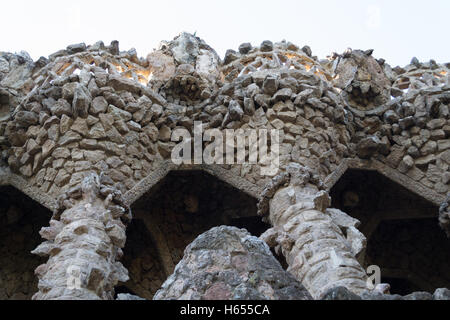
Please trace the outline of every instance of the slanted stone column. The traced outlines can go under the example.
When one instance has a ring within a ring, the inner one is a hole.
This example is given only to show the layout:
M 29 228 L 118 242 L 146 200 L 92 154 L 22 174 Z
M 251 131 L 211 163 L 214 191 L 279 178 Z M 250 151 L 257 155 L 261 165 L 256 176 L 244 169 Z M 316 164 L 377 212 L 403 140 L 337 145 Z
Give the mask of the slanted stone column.
M 439 223 L 441 227 L 446 233 L 449 238 L 450 238 L 450 193 L 448 193 L 447 196 L 446 201 L 442 203 L 439 209 Z
M 273 227 L 260 236 L 272 247 L 283 254 L 289 266 L 288 270 L 304 285 L 314 298 L 319 299 L 331 288 L 339 286 L 344 286 L 354 293 L 359 294 L 367 289 L 365 272 L 355 257 L 365 247 L 365 237 L 354 227 L 357 225 L 356 220 L 336 209 L 327 209 L 330 204 L 330 197 L 326 191 L 320 190 L 321 182 L 314 176 L 310 170 L 297 164 L 292 164 L 287 167 L 287 172 L 275 179 L 271 199 L 266 206 L 270 212 L 268 217 Z M 346 237 L 340 228 L 343 228 L 347 233 Z M 263 210 L 263 201 L 258 209 Z M 268 196 L 267 192 L 264 196 Z
M 124 203 L 119 191 L 102 183 L 108 183 L 108 178 L 92 174 L 84 179 L 81 185 L 70 190 L 58 199 L 59 209 L 55 211 L 49 226 L 41 229 L 40 235 L 47 240 L 37 247 L 32 253 L 43 256 L 49 256 L 48 262 L 37 267 L 35 273 L 39 279 L 38 286 L 39 290 L 32 299 L 114 299 L 114 287 L 119 281 L 128 281 L 128 273 L 124 266 L 119 262 L 126 239 L 125 224 L 131 217 L 130 211 Z

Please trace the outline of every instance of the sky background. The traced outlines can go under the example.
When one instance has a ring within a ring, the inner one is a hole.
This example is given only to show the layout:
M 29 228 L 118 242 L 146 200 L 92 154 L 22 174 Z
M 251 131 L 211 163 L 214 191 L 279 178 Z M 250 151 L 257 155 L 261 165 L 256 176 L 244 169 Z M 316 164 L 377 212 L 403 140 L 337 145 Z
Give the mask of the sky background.
M 224 1 L 204 0 L 167 0 L 151 1 L 123 0 L 91 1 L 81 0 L 66 1 L 58 0 L 22 1 L 17 0 L 0 0 L 0 51 L 18 52 L 25 49 L 34 60 L 64 48 L 69 44 L 83 42 L 90 45 L 101 39 L 108 45 L 112 40 L 120 40 L 120 50 L 136 48 L 139 56 L 145 56 L 157 47 L 161 40 L 169 40 L 182 31 L 194 32 L 216 50 L 222 59 L 227 49 L 237 49 L 240 43 L 249 42 L 257 46 L 264 40 L 280 41 L 284 39 L 300 46 L 309 45 L 315 55 L 323 59 L 333 51 L 341 53 L 348 47 L 355 49 L 375 49 L 373 56 L 383 58 L 392 66 L 408 64 L 414 55 L 421 61 L 450 62 L 450 0 L 430 0 L 426 1 L 410 0 L 310 0 L 306 1 L 272 0 L 228 0 Z

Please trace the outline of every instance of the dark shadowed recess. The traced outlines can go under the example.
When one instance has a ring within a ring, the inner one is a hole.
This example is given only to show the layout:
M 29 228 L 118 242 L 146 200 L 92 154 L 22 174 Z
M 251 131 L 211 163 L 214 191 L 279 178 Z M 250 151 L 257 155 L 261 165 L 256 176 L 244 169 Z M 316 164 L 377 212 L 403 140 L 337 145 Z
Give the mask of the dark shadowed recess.
M 375 171 L 351 169 L 347 171 L 331 190 L 332 206 L 338 208 L 361 221 L 360 229 L 368 239 L 367 248 L 364 253 L 361 260 L 364 266 L 377 265 L 381 268 L 381 280 L 391 284 L 391 293 L 406 294 L 416 291 L 427 291 L 432 293 L 436 288 L 450 287 L 450 241 L 438 224 L 438 207 L 423 198 Z
M 48 225 L 51 215 L 49 210 L 16 189 L 9 186 L 2 186 L 0 189 L 0 300 L 21 300 L 30 299 L 33 294 L 37 291 L 37 279 L 34 273 L 35 268 L 46 261 L 47 260 L 29 253 L 34 249 L 43 241 L 39 234 L 39 230 L 44 226 Z
M 132 205 L 133 221 L 127 229 L 127 241 L 124 251 L 123 263 L 129 271 L 130 280 L 116 287 L 116 293 L 131 293 L 136 294 L 144 298 L 151 299 L 156 291 L 173 271 L 175 266 L 182 259 L 185 247 L 199 235 L 215 226 L 226 225 L 247 229 L 253 236 L 258 236 L 269 228 L 268 224 L 262 222 L 260 217 L 256 214 L 257 199 L 203 171 L 172 171 L 162 180 Z

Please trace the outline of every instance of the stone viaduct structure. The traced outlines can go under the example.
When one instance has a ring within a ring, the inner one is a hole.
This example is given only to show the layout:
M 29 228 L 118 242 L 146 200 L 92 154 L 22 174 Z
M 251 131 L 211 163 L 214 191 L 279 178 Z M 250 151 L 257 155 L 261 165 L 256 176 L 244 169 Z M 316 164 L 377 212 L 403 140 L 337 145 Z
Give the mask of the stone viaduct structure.
M 244 42 L 237 51 L 228 50 L 223 60 L 201 38 L 182 33 L 144 58 L 139 58 L 135 50 L 121 51 L 116 40 L 106 47 L 101 41 L 93 45 L 77 44 L 33 62 L 26 53 L 0 53 L 0 299 L 114 299 L 117 292 L 129 293 L 151 299 L 182 257 L 184 248 L 201 233 L 219 225 L 232 225 L 244 228 L 267 243 L 286 270 L 306 288 L 313 298 L 319 299 L 331 288 L 342 286 L 357 294 L 367 291 L 367 265 L 380 265 L 382 281 L 390 283 L 393 292 L 404 294 L 450 286 L 450 218 L 449 214 L 450 152 L 450 65 L 413 60 L 407 67 L 391 67 L 384 60 L 372 58 L 372 51 L 350 50 L 319 61 L 307 46 L 301 48 L 289 42 L 263 42 L 258 48 Z M 201 121 L 204 129 L 277 129 L 280 133 L 279 171 L 273 176 L 260 175 L 260 164 L 173 164 L 170 154 L 177 142 L 171 140 L 171 134 L 177 127 L 193 131 L 194 121 Z

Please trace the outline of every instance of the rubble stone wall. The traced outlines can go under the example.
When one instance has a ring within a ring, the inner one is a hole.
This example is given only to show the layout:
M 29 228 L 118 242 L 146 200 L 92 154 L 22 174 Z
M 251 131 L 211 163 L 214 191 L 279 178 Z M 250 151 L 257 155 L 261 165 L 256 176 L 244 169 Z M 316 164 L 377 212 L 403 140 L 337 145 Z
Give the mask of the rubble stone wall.
M 203 121 L 208 128 L 273 128 L 281 130 L 281 167 L 292 161 L 316 169 L 324 178 L 335 170 L 343 158 L 354 157 L 366 158 L 373 157 L 396 169 L 439 194 L 445 195 L 448 191 L 448 84 L 448 70 L 446 65 L 419 64 L 393 70 L 384 62 L 377 61 L 367 52 L 356 51 L 331 57 L 328 63 L 315 59 L 296 47 L 282 43 L 253 48 L 245 54 L 227 54 L 222 68 L 217 58 L 213 59 L 218 73 L 213 82 L 198 70 L 203 68 L 205 49 L 191 53 L 192 59 L 177 58 L 178 47 L 188 45 L 182 41 L 198 43 L 197 39 L 183 34 L 183 41 L 178 39 L 154 53 L 160 58 L 138 59 L 134 52 L 116 53 L 113 45 L 106 47 L 100 44 L 61 52 L 54 56 L 42 67 L 34 63 L 34 72 L 27 81 L 33 83 L 33 89 L 25 94 L 17 106 L 11 106 L 11 120 L 2 124 L 4 158 L 12 170 L 27 178 L 28 182 L 43 191 L 56 195 L 79 183 L 84 175 L 89 171 L 105 172 L 115 181 L 120 191 L 129 190 L 168 158 L 175 143 L 170 140 L 171 132 L 179 126 L 192 131 L 193 121 Z M 195 91 L 190 81 L 198 81 L 211 93 L 198 100 L 188 99 L 170 86 L 159 87 L 155 84 L 168 78 L 168 82 L 179 81 L 178 87 Z M 268 184 L 268 178 L 260 175 L 258 166 L 235 165 L 226 167 L 253 183 Z M 348 97 L 353 87 L 373 92 L 357 103 Z M 8 74 L 2 81 L 5 90 L 11 90 Z M 161 76 L 150 61 L 166 71 L 172 73 Z M 408 78 L 408 89 L 396 80 Z M 392 84 L 393 99 L 386 93 Z M 346 72 L 350 69 L 359 69 L 355 74 Z M 208 54 L 215 56 L 211 48 Z
M 119 194 L 126 208 L 128 195 L 145 194 L 149 185 L 145 180 L 166 167 L 176 142 L 171 141 L 171 133 L 179 127 L 193 132 L 194 121 L 202 121 L 202 129 L 278 129 L 280 135 L 279 175 L 293 164 L 311 171 L 317 181 L 328 181 L 342 170 L 343 163 L 350 161 L 376 167 L 385 176 L 391 171 L 408 189 L 427 191 L 420 195 L 439 205 L 445 202 L 450 182 L 450 118 L 449 114 L 450 86 L 449 64 L 440 64 L 432 60 L 423 64 L 414 58 L 406 67 L 392 67 L 382 59 L 374 59 L 372 50 L 347 50 L 341 54 L 335 53 L 323 60 L 316 58 L 308 46 L 301 48 L 289 42 L 264 41 L 256 47 L 244 42 L 237 51 L 228 50 L 223 60 L 201 39 L 187 33 L 182 33 L 171 41 L 163 41 L 159 48 L 144 58 L 138 57 L 135 49 L 120 51 L 117 40 L 107 46 L 101 41 L 87 47 L 84 43 L 71 45 L 49 56 L 33 61 L 25 51 L 16 54 L 0 52 L 0 134 L 1 170 L 8 181 L 36 199 L 60 199 L 47 207 L 76 216 L 80 199 L 74 196 L 84 180 L 97 175 L 113 194 Z M 226 174 L 247 181 L 242 191 L 250 193 L 271 186 L 273 177 L 261 175 L 261 166 L 274 163 L 275 159 L 268 157 L 260 164 L 220 164 Z M 108 243 L 109 222 L 102 215 L 110 209 L 101 205 L 104 194 L 91 201 L 98 204 L 86 231 L 98 223 L 108 247 L 106 255 L 110 264 L 120 257 L 120 245 Z M 105 285 L 95 285 L 88 288 L 88 297 L 113 298 L 113 286 L 125 272 L 118 271 L 119 276 L 110 278 Z M 56 286 L 60 295 L 65 296 L 62 283 L 65 276 L 62 272 L 54 285 L 43 284 L 37 297 L 54 297 L 45 293 Z M 37 252 L 51 255 L 50 261 L 57 261 L 56 251 L 67 252 L 61 246 L 51 251 L 57 239 L 52 237 Z M 278 190 L 273 190 L 270 196 L 257 198 L 266 210 L 270 209 L 268 203 Z M 445 205 L 441 211 L 441 226 L 448 229 Z M 42 268 L 37 272 L 40 279 L 53 276 Z M 69 247 L 77 242 L 77 236 L 70 236 Z M 61 225 L 55 217 L 50 228 Z M 174 252 L 176 260 L 181 259 L 181 253 Z M 177 247 L 187 246 L 183 239 Z M 124 232 L 125 225 L 117 227 Z

